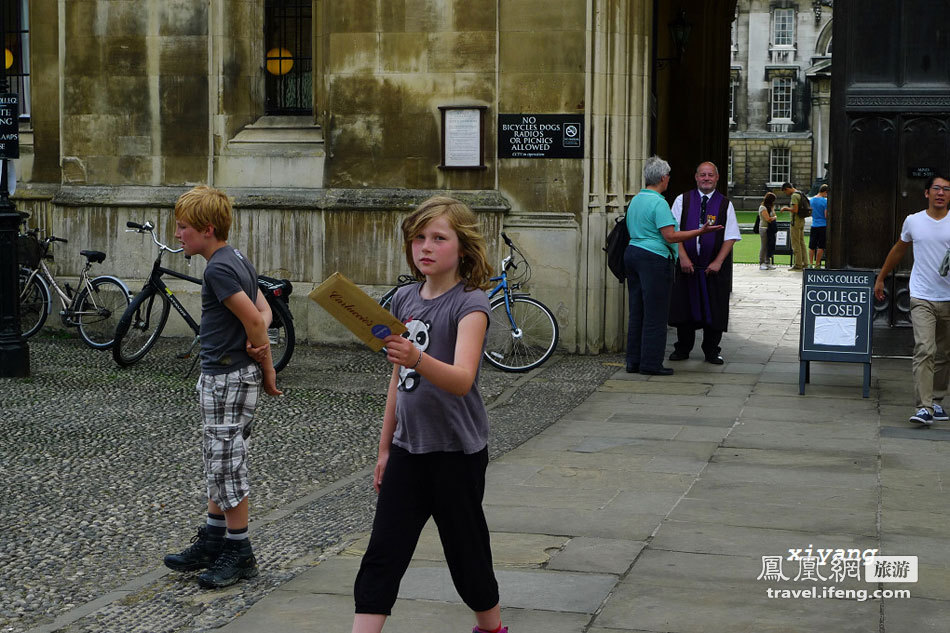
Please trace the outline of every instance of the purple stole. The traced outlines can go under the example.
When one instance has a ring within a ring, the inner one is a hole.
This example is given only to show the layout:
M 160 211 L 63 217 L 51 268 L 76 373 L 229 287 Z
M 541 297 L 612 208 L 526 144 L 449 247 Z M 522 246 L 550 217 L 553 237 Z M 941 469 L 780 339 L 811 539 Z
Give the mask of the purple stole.
M 708 232 L 699 237 L 700 249 L 697 253 L 696 239 L 690 239 L 683 243 L 684 249 L 694 265 L 694 274 L 686 275 L 692 321 L 706 325 L 712 325 L 712 314 L 705 270 L 718 253 L 716 232 Z M 683 213 L 680 224 L 680 230 L 694 230 L 700 228 L 702 220 L 702 195 L 698 189 L 693 189 L 689 194 L 688 206 L 684 198 Z M 717 190 L 709 195 L 707 203 L 707 215 L 716 215 L 715 224 L 725 224 L 726 218 L 718 216 L 722 201 L 722 196 Z

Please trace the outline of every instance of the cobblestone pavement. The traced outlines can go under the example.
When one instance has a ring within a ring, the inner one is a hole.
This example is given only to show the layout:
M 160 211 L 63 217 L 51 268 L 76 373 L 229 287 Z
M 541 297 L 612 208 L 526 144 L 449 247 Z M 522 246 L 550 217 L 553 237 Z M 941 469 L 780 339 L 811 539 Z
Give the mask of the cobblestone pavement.
M 0 515 L 5 534 L 0 545 L 0 631 L 201 631 L 219 627 L 279 586 L 370 528 L 375 497 L 370 482 L 390 365 L 364 348 L 298 346 L 290 366 L 277 377 L 285 397 L 262 399 L 252 440 L 252 536 L 262 575 L 225 591 L 200 591 L 191 574 L 166 573 L 160 559 L 165 553 L 180 550 L 203 521 L 205 505 L 194 385 L 197 373 L 185 376 L 189 363 L 174 357 L 186 345 L 181 340 L 165 339 L 133 369 L 118 369 L 109 353 L 88 349 L 77 339 L 46 332 L 30 341 L 32 377 L 24 379 L 0 379 L 0 413 L 4 431 L 0 446 L 0 479 L 4 487 Z M 483 367 L 480 386 L 490 410 L 492 458 L 505 453 L 541 431 L 581 402 L 621 365 L 620 355 L 583 356 L 557 355 L 537 371 L 521 376 Z

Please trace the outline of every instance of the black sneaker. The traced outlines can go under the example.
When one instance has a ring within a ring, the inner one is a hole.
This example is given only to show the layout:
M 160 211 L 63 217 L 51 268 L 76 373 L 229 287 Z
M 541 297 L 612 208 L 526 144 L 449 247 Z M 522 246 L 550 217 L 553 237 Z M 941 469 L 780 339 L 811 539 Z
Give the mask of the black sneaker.
M 249 539 L 237 540 L 225 539 L 225 544 L 219 556 L 211 565 L 208 570 L 198 575 L 198 584 L 205 588 L 220 588 L 229 586 L 245 578 L 251 578 L 258 575 L 258 570 Z
M 218 538 L 212 538 L 208 533 L 206 526 L 202 526 L 197 529 L 197 533 L 191 540 L 192 545 L 178 554 L 169 554 L 164 557 L 165 566 L 176 571 L 191 571 L 208 568 L 219 556 L 224 545 L 224 537 Z

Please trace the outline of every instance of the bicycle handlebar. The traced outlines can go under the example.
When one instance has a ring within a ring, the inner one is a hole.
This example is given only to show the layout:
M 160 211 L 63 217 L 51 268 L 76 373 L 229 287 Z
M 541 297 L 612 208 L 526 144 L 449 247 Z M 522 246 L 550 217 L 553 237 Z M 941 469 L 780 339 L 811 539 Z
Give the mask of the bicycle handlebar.
M 157 239 L 154 233 L 154 226 L 148 220 L 143 224 L 141 224 L 129 221 L 126 226 L 129 227 L 126 232 L 130 232 L 149 233 L 154 243 L 163 251 L 167 251 L 174 254 L 182 252 L 184 248 L 173 249 L 162 243 Z

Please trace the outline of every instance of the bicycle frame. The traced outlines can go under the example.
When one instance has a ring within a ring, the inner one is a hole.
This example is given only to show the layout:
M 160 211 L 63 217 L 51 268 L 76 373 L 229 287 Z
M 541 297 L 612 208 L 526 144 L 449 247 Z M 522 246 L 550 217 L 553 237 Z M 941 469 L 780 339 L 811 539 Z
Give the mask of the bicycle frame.
M 195 277 L 166 268 L 161 266 L 162 250 L 159 254 L 155 261 L 149 278 L 143 288 L 151 287 L 158 293 L 163 294 L 192 330 L 196 337 L 199 335 L 200 327 L 173 292 L 164 282 L 162 276 L 167 275 L 197 284 L 201 286 L 201 280 Z
M 37 268 L 31 270 L 27 283 L 37 276 L 41 277 L 55 293 L 56 297 L 61 301 L 63 318 L 71 318 L 96 313 L 78 312 L 72 309 L 75 301 L 83 289 L 87 289 L 92 297 L 94 292 L 88 275 L 89 264 L 80 272 L 79 285 L 71 297 L 58 283 L 43 259 L 40 259 Z M 47 307 L 47 315 L 52 313 L 52 301 Z
M 522 332 L 515 322 L 511 310 L 511 297 L 516 296 L 528 296 L 528 293 L 523 293 L 516 295 L 511 292 L 511 288 L 508 282 L 507 273 L 508 266 L 513 256 L 509 255 L 502 260 L 501 268 L 502 274 L 489 279 L 493 282 L 499 282 L 487 293 L 490 302 L 501 291 L 504 296 L 506 311 L 514 338 L 521 338 Z

